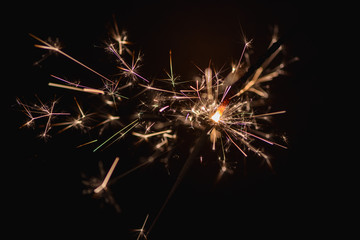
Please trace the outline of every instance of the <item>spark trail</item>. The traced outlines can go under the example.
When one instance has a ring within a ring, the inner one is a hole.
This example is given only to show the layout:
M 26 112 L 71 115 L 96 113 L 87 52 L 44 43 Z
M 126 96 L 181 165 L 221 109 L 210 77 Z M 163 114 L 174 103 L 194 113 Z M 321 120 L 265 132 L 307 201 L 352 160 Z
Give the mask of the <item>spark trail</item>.
M 113 83 L 113 81 L 104 76 L 93 69 L 89 67 L 83 63 L 71 56 L 61 50 L 60 48 L 53 45 L 45 41 L 30 33 L 29 34 L 30 36 L 43 44 L 44 45 L 35 44 L 34 46 L 38 48 L 46 49 L 47 50 L 54 51 L 64 56 L 73 61 L 81 66 L 94 73 L 103 79 L 111 83 Z

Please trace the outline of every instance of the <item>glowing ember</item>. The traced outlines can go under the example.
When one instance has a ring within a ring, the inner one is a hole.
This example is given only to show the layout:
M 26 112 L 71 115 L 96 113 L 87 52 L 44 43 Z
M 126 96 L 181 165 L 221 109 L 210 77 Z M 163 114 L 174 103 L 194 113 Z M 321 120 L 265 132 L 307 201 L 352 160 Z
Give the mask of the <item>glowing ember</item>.
M 219 110 L 217 110 L 213 116 L 211 118 L 214 122 L 218 123 L 222 114 L 221 114 Z

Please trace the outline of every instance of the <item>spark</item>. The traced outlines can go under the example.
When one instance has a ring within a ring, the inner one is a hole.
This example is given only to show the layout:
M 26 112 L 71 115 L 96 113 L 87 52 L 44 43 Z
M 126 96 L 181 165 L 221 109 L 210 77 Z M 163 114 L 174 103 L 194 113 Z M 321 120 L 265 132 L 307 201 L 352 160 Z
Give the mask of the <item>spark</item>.
M 58 133 L 61 133 L 71 128 L 75 128 L 77 127 L 82 128 L 84 127 L 83 122 L 84 124 L 84 119 L 91 115 L 91 114 L 86 115 L 83 111 L 80 105 L 75 97 L 74 98 L 79 112 L 79 116 L 76 118 L 69 120 L 71 121 L 66 122 L 54 123 L 53 126 L 58 126 L 69 125 L 64 128 L 58 131 Z
M 112 139 L 118 135 L 121 134 L 120 136 L 111 143 L 110 144 L 114 143 L 116 141 L 124 136 L 130 131 L 137 125 L 139 120 L 137 119 L 135 120 L 120 130 L 114 134 L 93 150 L 94 153 L 96 151 L 110 141 Z
M 172 51 L 170 49 L 169 54 L 169 63 L 170 73 L 169 73 L 165 71 L 171 83 L 173 88 L 175 88 L 175 82 L 178 80 L 179 76 L 174 76 L 173 69 L 172 55 Z
M 122 65 L 123 66 L 117 66 L 117 68 L 125 72 L 125 76 L 131 76 L 133 80 L 136 80 L 136 76 L 137 77 L 143 80 L 148 83 L 149 83 L 149 80 L 138 74 L 136 71 L 139 66 L 139 63 L 141 59 L 140 55 L 139 53 L 135 61 L 135 56 L 136 55 L 132 54 L 132 61 L 130 66 L 119 53 L 114 49 L 113 45 L 109 45 L 108 49 L 119 59 Z
M 159 111 L 159 112 L 163 112 L 165 109 L 169 108 L 169 105 L 162 107 Z
M 242 52 L 237 65 L 234 70 L 234 68 L 233 67 L 232 71 L 235 71 L 241 67 L 241 62 L 243 58 L 245 52 L 248 47 L 250 47 L 250 45 L 252 41 L 253 40 L 247 41 L 245 39 L 245 44 L 243 48 Z
M 48 85 L 52 87 L 56 87 L 65 89 L 77 91 L 89 93 L 95 94 L 99 94 L 104 95 L 105 93 L 105 92 L 101 90 L 88 87 L 77 84 L 72 83 L 61 78 L 53 75 L 50 75 L 53 77 L 61 81 L 68 83 L 69 85 L 60 84 L 51 82 L 48 83 Z
M 52 87 L 56 87 L 65 89 L 77 91 L 90 93 L 97 94 L 104 94 L 104 91 L 95 89 L 86 88 L 82 88 L 70 86 L 56 83 L 49 82 L 48 85 Z
M 135 232 L 139 232 L 138 237 L 137 235 L 137 240 L 139 240 L 141 238 L 147 239 L 147 236 L 145 232 L 145 226 L 147 222 L 149 215 L 148 213 L 143 223 L 142 227 L 138 229 L 137 229 L 132 230 Z
M 49 43 L 30 33 L 29 34 L 30 36 L 43 44 L 45 45 L 43 45 L 35 44 L 35 47 L 44 49 L 51 50 L 57 52 L 71 60 L 83 67 L 90 71 L 94 73 L 103 79 L 109 82 L 113 83 L 114 82 L 86 65 L 73 57 L 64 52 L 58 47 L 54 46 Z
M 162 136 L 162 141 L 155 145 L 155 149 L 160 149 L 163 145 L 168 144 L 168 138 L 172 138 L 172 139 L 176 138 L 176 134 L 171 135 L 170 132 L 171 134 L 172 130 L 163 130 L 165 131 L 161 131 L 148 134 L 142 134 L 135 132 L 131 133 L 135 136 L 142 138 L 142 140 L 148 141 L 149 138 L 156 136 Z
M 83 192 L 85 194 L 90 194 L 97 198 L 102 197 L 100 198 L 104 198 L 105 202 L 111 204 L 118 213 L 120 213 L 121 209 L 118 204 L 117 204 L 109 187 L 110 183 L 110 177 L 108 182 L 104 188 L 100 189 L 99 187 L 101 186 L 104 181 L 106 177 L 106 174 L 103 166 L 103 162 L 99 161 L 98 163 L 100 175 L 100 177 L 91 177 L 87 180 L 82 180 L 82 183 L 86 186 L 90 188 L 88 189 L 84 189 Z M 99 188 L 99 193 L 98 191 L 97 194 L 94 190 L 98 188 Z
M 99 123 L 92 128 L 94 128 L 104 125 L 108 123 L 110 123 L 114 121 L 116 121 L 120 119 L 120 116 L 113 116 L 109 114 L 108 114 L 106 119 L 103 121 Z
M 122 30 L 121 35 L 118 26 L 114 18 L 114 27 L 111 32 L 111 36 L 116 42 L 118 46 L 118 52 L 121 56 L 122 55 L 124 50 L 129 54 L 132 55 L 132 53 L 128 47 L 126 46 L 133 44 L 127 40 L 128 37 L 126 31 Z
M 48 118 L 45 128 L 43 135 L 43 137 L 47 136 L 47 133 L 50 129 L 50 123 L 53 111 L 55 105 L 55 101 L 53 101 L 53 104 L 52 102 L 49 112 L 48 110 L 49 115 L 48 113 Z
M 259 78 L 259 77 L 263 71 L 263 68 L 261 67 L 257 69 L 251 81 L 250 81 L 246 84 L 244 88 L 241 89 L 238 93 L 231 97 L 231 98 L 239 96 L 245 92 L 251 89 L 257 82 Z
M 218 131 L 217 131 L 215 127 L 211 130 L 210 137 L 210 139 L 213 144 L 212 149 L 213 150 L 215 150 L 216 149 L 215 144 L 217 139 L 221 137 L 221 133 Z
M 225 173 L 231 174 L 234 172 L 230 169 L 229 169 L 228 165 L 225 160 L 225 159 L 221 161 L 220 170 L 217 176 L 216 181 L 217 182 L 219 182 L 222 177 L 223 177 Z
M 93 140 L 92 140 L 88 142 L 81 144 L 77 146 L 76 147 L 76 148 L 80 148 L 87 145 L 94 143 L 98 141 L 97 139 Z
M 229 139 L 240 152 L 246 157 L 247 157 L 247 155 L 234 141 L 226 131 L 224 131 L 227 136 Z
M 31 119 L 24 124 L 19 128 L 23 128 L 25 126 L 31 126 L 35 121 L 43 118 L 47 118 L 47 120 L 45 125 L 44 132 L 40 136 L 46 138 L 51 128 L 51 120 L 53 116 L 59 116 L 70 115 L 70 113 L 68 113 L 54 112 L 54 107 L 57 102 L 58 101 L 54 100 L 50 104 L 50 106 L 45 104 L 37 97 L 38 102 L 39 101 L 40 105 L 35 104 L 31 106 L 31 105 L 24 104 L 19 98 L 17 98 L 17 102 L 23 109 L 23 110 L 27 116 L 27 117 Z
M 258 139 L 262 141 L 271 145 L 276 145 L 283 148 L 287 149 L 287 147 L 274 142 L 270 141 L 266 139 L 262 138 L 261 137 L 251 133 L 247 132 L 243 130 L 239 130 L 242 132 L 246 134 L 247 135 L 249 135 Z M 236 132 L 235 129 L 234 132 Z
M 199 92 L 204 88 L 206 87 L 204 86 L 200 86 L 200 89 L 199 87 L 199 83 L 197 79 L 196 82 L 196 88 L 192 86 L 189 87 L 194 90 L 197 94 L 199 100 L 201 100 L 201 98 Z
M 154 90 L 162 92 L 171 93 L 177 95 L 177 94 L 181 94 L 182 93 L 178 93 L 174 91 L 163 89 L 150 86 L 151 85 L 137 84 L 140 86 L 145 88 L 149 90 Z
M 151 137 L 160 135 L 168 133 L 170 133 L 173 131 L 171 130 L 165 130 L 163 131 L 157 132 L 149 134 L 142 134 L 135 132 L 131 133 L 135 136 L 137 136 L 146 140 L 147 142 L 147 139 Z
M 207 92 L 207 96 L 208 100 L 213 100 L 212 87 L 212 72 L 211 67 L 210 69 L 209 67 L 205 69 L 204 74 L 206 81 Z
M 257 118 L 262 117 L 275 115 L 279 114 L 283 114 L 287 112 L 284 110 L 281 111 L 273 112 L 261 114 L 255 115 L 252 116 L 255 118 Z
M 141 168 L 142 167 L 143 167 L 153 162 L 155 159 L 154 157 L 150 157 L 146 160 L 148 161 L 145 161 L 130 169 L 120 175 L 117 176 L 110 180 L 110 184 L 116 182 L 120 179 L 128 175 Z
M 108 182 L 117 164 L 119 160 L 119 157 L 116 157 L 112 165 L 104 179 L 102 183 L 95 189 L 94 190 L 95 193 L 98 193 L 104 189 L 106 189 Z

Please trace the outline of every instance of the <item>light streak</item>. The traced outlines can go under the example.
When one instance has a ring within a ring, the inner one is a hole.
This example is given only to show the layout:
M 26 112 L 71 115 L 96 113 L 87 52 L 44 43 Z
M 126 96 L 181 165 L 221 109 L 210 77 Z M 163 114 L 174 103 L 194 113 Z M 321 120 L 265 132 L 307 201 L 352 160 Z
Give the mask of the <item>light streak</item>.
M 161 112 L 162 112 L 171 106 L 168 105 L 163 107 L 158 111 Z
M 246 157 L 247 157 L 247 155 L 234 141 L 227 132 L 228 131 L 224 131 L 228 138 L 240 152 Z
M 145 239 L 147 239 L 147 236 L 145 232 L 145 226 L 147 222 L 149 215 L 150 214 L 147 214 L 142 226 L 140 229 L 136 229 L 132 230 L 135 232 L 139 232 L 139 233 L 137 237 L 137 240 L 138 240 L 143 237 Z
M 98 141 L 99 140 L 95 139 L 94 140 L 81 144 L 77 146 L 76 147 L 76 148 L 80 148 L 90 144 L 94 143 Z
M 106 124 L 120 119 L 120 117 L 118 116 L 113 116 L 109 114 L 108 114 L 106 119 L 103 121 L 94 126 L 93 128 L 95 128 Z
M 169 54 L 169 63 L 170 73 L 169 73 L 166 71 L 165 71 L 168 77 L 168 79 L 171 83 L 173 88 L 175 88 L 175 84 L 177 83 L 174 83 L 178 80 L 178 76 L 174 76 L 173 69 L 172 56 L 172 52 L 170 49 Z
M 173 131 L 171 130 L 165 130 L 163 131 L 157 132 L 149 134 L 142 134 L 135 132 L 131 133 L 135 136 L 137 136 L 146 140 L 151 137 L 160 135 L 168 133 L 170 133 Z
M 254 118 L 258 118 L 262 117 L 275 115 L 280 114 L 284 114 L 287 112 L 283 110 L 284 111 L 280 111 L 267 113 L 255 115 L 253 115 Z
M 82 88 L 71 86 L 55 83 L 49 82 L 48 85 L 52 87 L 56 87 L 65 89 L 77 91 L 89 93 L 96 94 L 100 94 L 104 95 L 105 94 L 104 91 L 96 89 L 88 88 Z
M 137 118 L 136 120 L 132 122 L 114 134 L 93 150 L 93 152 L 95 152 L 106 144 L 115 137 L 120 134 L 121 134 L 120 136 L 111 143 L 110 144 L 110 145 L 127 134 L 130 131 L 137 125 L 139 120 Z
M 104 189 L 106 189 L 108 182 L 117 164 L 119 160 L 119 157 L 116 157 L 113 163 L 106 176 L 101 184 L 102 185 L 100 185 L 95 189 L 94 190 L 95 193 L 98 193 Z
M 213 79 L 212 78 L 212 71 L 210 67 L 209 67 L 205 69 L 204 74 L 206 81 L 207 94 L 207 98 L 210 100 L 213 100 L 212 87 L 213 87 L 212 84 Z
M 175 94 L 180 94 L 182 93 L 178 93 L 174 91 L 163 89 L 158 88 L 154 87 L 148 85 L 138 84 L 140 86 L 150 90 L 154 90 L 162 92 L 170 93 Z
M 89 67 L 83 63 L 69 55 L 64 52 L 58 47 L 54 46 L 49 43 L 30 33 L 29 34 L 30 36 L 45 45 L 40 45 L 36 44 L 35 47 L 50 50 L 57 52 L 71 60 L 83 67 L 90 71 L 94 73 L 103 79 L 109 82 L 114 83 L 111 80 L 99 73 L 93 69 Z

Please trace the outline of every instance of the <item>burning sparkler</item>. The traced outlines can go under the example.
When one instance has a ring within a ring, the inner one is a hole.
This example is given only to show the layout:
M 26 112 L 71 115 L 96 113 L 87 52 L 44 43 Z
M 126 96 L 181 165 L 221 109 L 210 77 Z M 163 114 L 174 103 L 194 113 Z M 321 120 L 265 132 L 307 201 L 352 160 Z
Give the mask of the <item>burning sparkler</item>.
M 277 39 L 275 34 L 267 51 L 262 59 L 254 64 L 250 63 L 246 50 L 250 47 L 251 41 L 246 41 L 237 64 L 233 64 L 229 72 L 221 71 L 210 65 L 202 71 L 199 67 L 202 76 L 183 82 L 178 82 L 179 77 L 175 75 L 173 66 L 172 51 L 169 52 L 169 72 L 165 71 L 169 81 L 150 80 L 139 73 L 141 54 L 136 54 L 128 48 L 129 42 L 125 32 L 120 32 L 116 23 L 110 37 L 116 42 L 109 43 L 106 50 L 112 54 L 117 60 L 119 73 L 116 79 L 105 76 L 62 50 L 58 42 L 45 41 L 31 33 L 30 36 L 39 42 L 35 47 L 58 53 L 99 77 L 103 84 L 103 88 L 94 88 L 53 75 L 50 76 L 58 82 L 49 82 L 49 86 L 77 92 L 89 93 L 101 97 L 106 96 L 105 104 L 111 107 L 111 112 L 105 114 L 106 118 L 94 120 L 92 125 L 85 127 L 86 119 L 91 116 L 95 118 L 105 115 L 95 111 L 89 114 L 85 113 L 78 101 L 74 98 L 78 113 L 75 117 L 69 117 L 70 113 L 54 112 L 55 100 L 49 105 L 43 104 L 39 98 L 40 105 L 26 105 L 18 99 L 18 103 L 29 119 L 23 126 L 29 126 L 39 119 L 46 119 L 43 136 L 47 135 L 52 127 L 62 126 L 58 133 L 63 132 L 71 128 L 87 129 L 91 130 L 112 122 L 119 122 L 122 127 L 104 140 L 100 136 L 103 132 L 99 131 L 98 138 L 92 139 L 85 143 L 79 144 L 77 148 L 98 143 L 93 152 L 102 151 L 129 136 L 137 139 L 135 145 L 141 142 L 149 142 L 153 147 L 153 153 L 148 156 L 148 160 L 140 164 L 123 174 L 110 180 L 119 160 L 119 156 L 115 159 L 106 176 L 101 164 L 100 169 L 103 181 L 84 181 L 85 185 L 90 186 L 90 192 L 98 195 L 108 191 L 108 185 L 131 172 L 161 158 L 167 167 L 177 141 L 180 127 L 188 127 L 202 132 L 200 138 L 194 142 L 194 148 L 190 151 L 187 159 L 164 203 L 145 234 L 145 226 L 149 217 L 148 213 L 141 229 L 136 229 L 139 233 L 138 238 L 146 237 L 155 224 L 161 213 L 195 158 L 199 157 L 202 149 L 211 149 L 217 155 L 219 163 L 219 171 L 218 180 L 225 172 L 232 173 L 232 169 L 227 154 L 231 147 L 236 148 L 245 159 L 251 152 L 260 157 L 272 168 L 269 157 L 261 148 L 259 142 L 282 148 L 286 146 L 272 139 L 271 134 L 262 132 L 262 126 L 267 117 L 285 113 L 285 110 L 259 113 L 254 106 L 255 99 L 268 98 L 268 92 L 263 89 L 263 85 L 283 73 L 286 65 L 283 61 L 278 65 L 272 63 L 282 52 L 282 40 Z M 135 97 L 121 95 L 121 91 L 131 86 L 137 86 L 141 91 L 134 95 L 140 98 L 138 108 L 132 112 L 122 113 L 118 103 L 124 99 L 131 100 Z M 54 116 L 68 116 L 68 121 L 53 122 Z M 108 194 L 109 202 L 119 209 L 113 198 Z M 206 146 L 205 142 L 210 142 L 211 146 Z M 122 116 L 127 116 L 123 121 Z M 130 57 L 130 61 L 125 60 Z

